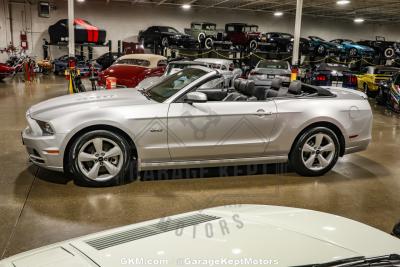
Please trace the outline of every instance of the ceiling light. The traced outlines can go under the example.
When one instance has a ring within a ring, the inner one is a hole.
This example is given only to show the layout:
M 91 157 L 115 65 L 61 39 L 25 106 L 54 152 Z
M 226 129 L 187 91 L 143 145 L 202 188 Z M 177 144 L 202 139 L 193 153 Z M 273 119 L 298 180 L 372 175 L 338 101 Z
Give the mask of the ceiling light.
M 275 13 L 274 11 L 274 16 L 275 16 L 279 17 L 283 15 L 283 12 L 277 11 Z
M 189 4 L 183 4 L 182 7 L 183 9 L 187 10 L 191 8 L 191 5 Z
M 365 20 L 362 18 L 355 18 L 354 21 L 356 23 L 363 23 Z
M 338 0 L 336 3 L 339 5 L 346 5 L 350 3 L 350 0 Z
M 78 0 L 76 1 L 81 3 L 85 2 L 85 0 Z

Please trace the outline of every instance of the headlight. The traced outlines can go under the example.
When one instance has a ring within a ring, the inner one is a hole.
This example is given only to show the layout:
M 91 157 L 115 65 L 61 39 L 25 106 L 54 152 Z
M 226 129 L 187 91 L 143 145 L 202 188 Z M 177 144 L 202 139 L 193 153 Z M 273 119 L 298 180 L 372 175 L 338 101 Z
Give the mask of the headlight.
M 40 121 L 36 121 L 39 126 L 41 129 L 44 136 L 49 136 L 54 135 L 54 131 L 50 124 L 47 122 Z

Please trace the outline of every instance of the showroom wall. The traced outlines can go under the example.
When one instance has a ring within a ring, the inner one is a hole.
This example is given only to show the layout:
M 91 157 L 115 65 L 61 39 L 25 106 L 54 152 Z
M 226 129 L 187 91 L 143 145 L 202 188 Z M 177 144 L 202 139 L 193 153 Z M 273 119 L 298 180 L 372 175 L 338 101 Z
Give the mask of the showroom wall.
M 99 2 L 88 0 L 84 3 L 75 3 L 76 17 L 84 18 L 99 27 L 106 29 L 108 34 L 107 38 L 113 40 L 113 49 L 116 50 L 118 40 L 136 41 L 137 33 L 148 26 L 157 24 L 173 26 L 180 30 L 188 27 L 191 21 L 207 21 L 216 22 L 221 29 L 228 22 L 246 22 L 258 24 L 261 31 L 274 31 L 293 32 L 294 24 L 294 18 L 288 14 L 278 18 L 274 17 L 267 13 L 238 11 L 232 11 L 221 9 L 194 9 L 186 11 L 178 7 L 157 7 L 143 4 L 139 5 L 121 2 L 113 2 L 108 4 L 104 1 Z M 396 25 L 378 25 L 373 23 L 355 24 L 351 21 L 342 21 L 331 19 L 308 17 L 303 18 L 302 36 L 315 35 L 328 39 L 342 37 L 356 40 L 369 38 L 373 38 L 377 35 L 385 36 L 389 39 L 400 40 L 400 28 Z M 19 44 L 19 33 L 25 26 L 30 33 L 28 37 L 30 48 L 33 46 L 32 54 L 42 58 L 42 38 L 48 38 L 47 28 L 61 18 L 67 18 L 67 1 L 55 1 L 56 10 L 52 10 L 50 18 L 38 18 L 36 5 L 32 6 L 20 4 L 12 4 L 14 36 L 14 41 Z M 5 19 L 3 0 L 0 0 L 0 24 L 1 38 L 0 47 L 4 47 L 5 43 L 3 36 L 7 36 L 4 29 Z M 65 48 L 52 47 L 51 53 L 53 57 L 67 53 Z M 96 49 L 96 54 L 106 52 L 106 48 Z M 33 16 L 30 22 L 30 15 Z

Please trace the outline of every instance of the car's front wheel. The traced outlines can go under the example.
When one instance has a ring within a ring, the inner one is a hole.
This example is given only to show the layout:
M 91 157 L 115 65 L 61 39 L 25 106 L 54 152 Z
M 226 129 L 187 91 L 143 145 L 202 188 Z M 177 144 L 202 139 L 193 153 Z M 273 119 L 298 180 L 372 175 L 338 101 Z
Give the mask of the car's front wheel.
M 131 181 L 136 175 L 136 157 L 132 156 L 132 150 L 127 140 L 123 137 L 113 132 L 105 130 L 95 130 L 84 134 L 78 137 L 74 142 L 69 152 L 69 170 L 72 174 L 75 182 L 80 185 L 99 187 L 117 185 Z
M 349 51 L 349 56 L 352 57 L 356 57 L 358 54 L 358 52 L 356 48 L 351 48 Z
M 315 127 L 305 131 L 295 143 L 289 157 L 290 164 L 297 173 L 304 176 L 320 176 L 331 170 L 337 162 L 340 150 L 340 145 L 338 137 L 331 129 L 324 127 Z
M 317 55 L 321 56 L 325 56 L 326 52 L 326 49 L 324 45 L 319 45 L 316 50 Z
M 163 37 L 161 43 L 162 46 L 165 47 L 169 47 L 169 42 L 168 37 Z
M 209 37 L 205 39 L 204 44 L 204 45 L 206 49 L 210 49 L 213 48 L 214 44 L 214 42 L 212 38 L 210 37 Z

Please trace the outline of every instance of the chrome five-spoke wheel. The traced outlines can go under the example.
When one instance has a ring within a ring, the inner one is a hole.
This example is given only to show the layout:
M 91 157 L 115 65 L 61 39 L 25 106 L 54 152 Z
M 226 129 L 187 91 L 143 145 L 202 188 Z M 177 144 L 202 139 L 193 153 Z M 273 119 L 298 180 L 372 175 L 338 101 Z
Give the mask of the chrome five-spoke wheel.
M 324 174 L 333 168 L 337 161 L 340 153 L 340 146 L 339 137 L 336 132 L 329 128 L 325 127 L 315 127 L 306 130 L 300 135 L 295 143 L 289 156 L 289 162 L 292 168 L 299 174 L 305 176 L 319 176 Z
M 88 186 L 106 186 L 122 184 L 134 180 L 137 176 L 137 159 L 135 147 L 131 144 L 127 138 L 120 134 L 107 130 L 95 130 L 82 134 L 76 138 L 69 152 L 68 166 L 68 170 L 73 176 L 73 178 L 77 184 Z
M 334 157 L 336 151 L 334 142 L 331 137 L 326 134 L 318 133 L 311 136 L 305 143 L 302 150 L 302 159 L 304 164 L 307 168 L 311 170 L 318 171 L 325 168 L 330 165 Z
M 106 181 L 112 178 L 120 172 L 122 167 L 123 161 L 123 154 L 121 148 L 113 141 L 107 138 L 102 138 L 98 137 L 88 141 L 83 145 L 79 152 L 78 157 L 78 165 L 83 174 L 90 179 L 100 181 Z

